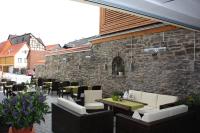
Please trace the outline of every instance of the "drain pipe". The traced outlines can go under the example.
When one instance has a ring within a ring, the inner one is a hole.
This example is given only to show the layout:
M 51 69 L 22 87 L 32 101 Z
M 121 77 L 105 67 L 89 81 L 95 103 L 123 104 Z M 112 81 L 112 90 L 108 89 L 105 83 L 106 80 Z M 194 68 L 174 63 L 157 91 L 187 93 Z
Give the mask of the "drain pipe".
M 191 68 L 192 66 L 192 71 L 195 71 L 195 67 L 196 55 L 196 31 L 194 31 L 194 36 L 193 34 L 194 39 L 193 44 L 194 42 L 194 56 L 193 54 L 194 58 L 193 56 L 193 61 L 191 65 L 192 65 Z
M 193 61 L 195 62 L 196 58 L 196 31 L 194 31 L 194 57 Z

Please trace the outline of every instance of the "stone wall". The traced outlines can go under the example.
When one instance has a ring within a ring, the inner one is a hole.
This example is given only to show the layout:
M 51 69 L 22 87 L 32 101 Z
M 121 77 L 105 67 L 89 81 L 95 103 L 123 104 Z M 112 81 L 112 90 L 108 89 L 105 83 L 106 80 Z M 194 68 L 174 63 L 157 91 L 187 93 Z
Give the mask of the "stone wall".
M 196 52 L 195 56 L 196 60 L 194 62 L 194 32 L 189 30 L 181 29 L 164 32 L 164 44 L 163 41 L 163 33 L 157 33 L 149 35 L 136 37 L 93 45 L 90 52 L 84 52 L 52 56 L 46 57 L 46 64 L 43 66 L 38 66 L 36 69 L 36 73 L 37 77 L 54 78 L 62 80 L 79 81 L 85 85 L 101 84 L 105 95 L 109 95 L 114 90 L 123 90 L 132 89 L 171 95 L 185 96 L 193 92 L 200 92 L 200 33 L 196 33 Z M 112 75 L 112 62 L 114 57 L 119 56 L 125 61 L 125 71 L 124 76 Z M 150 53 L 145 53 L 143 48 L 148 48 L 152 46 L 162 46 L 167 47 L 167 51 L 156 54 L 158 55 L 153 55 Z M 85 57 L 91 54 L 91 58 L 87 58 Z M 133 62 L 133 69 L 131 69 L 131 62 Z

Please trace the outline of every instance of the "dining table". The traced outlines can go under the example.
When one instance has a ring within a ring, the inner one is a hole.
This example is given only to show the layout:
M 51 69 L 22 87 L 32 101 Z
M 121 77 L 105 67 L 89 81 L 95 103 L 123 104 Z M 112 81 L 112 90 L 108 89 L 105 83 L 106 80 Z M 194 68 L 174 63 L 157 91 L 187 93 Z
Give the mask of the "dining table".
M 104 99 L 100 99 L 96 100 L 96 101 L 104 103 L 104 104 L 107 108 L 109 110 L 113 110 L 115 114 L 116 113 L 117 113 L 121 112 L 119 113 L 133 114 L 131 113 L 138 109 L 142 108 L 146 105 L 148 104 L 140 102 L 127 99 L 122 99 L 118 101 L 116 101 L 111 98 L 102 98 Z
M 62 88 L 67 92 L 72 92 L 73 94 L 73 95 L 77 96 L 78 90 L 78 88 L 81 86 L 66 86 Z

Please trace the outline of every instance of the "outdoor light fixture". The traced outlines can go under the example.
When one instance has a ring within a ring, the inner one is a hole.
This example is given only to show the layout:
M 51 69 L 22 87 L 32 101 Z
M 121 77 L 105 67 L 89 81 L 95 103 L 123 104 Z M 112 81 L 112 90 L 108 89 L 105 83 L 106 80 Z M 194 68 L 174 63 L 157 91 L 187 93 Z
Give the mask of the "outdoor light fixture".
M 161 52 L 165 52 L 166 51 L 166 47 L 160 47 L 156 48 L 148 48 L 144 49 L 144 52 L 152 54 L 152 56 L 156 56 L 157 54 Z
M 90 54 L 85 56 L 86 59 L 93 59 L 95 55 L 94 54 L 92 48 Z
M 84 57 L 87 59 L 90 59 L 91 57 L 92 56 L 88 55 Z
M 63 58 L 64 63 L 66 60 L 66 58 Z
M 158 47 L 156 48 L 148 48 L 144 49 L 144 52 L 154 54 L 155 53 L 162 52 L 166 51 L 166 47 Z
M 165 35 L 163 31 L 163 33 L 162 36 L 163 34 L 162 39 L 162 43 L 161 41 L 160 46 L 157 46 L 149 48 L 145 48 L 144 51 L 146 53 L 151 53 L 153 57 L 154 56 L 158 54 L 158 53 L 167 51 L 167 47 L 164 47 L 165 45 L 164 46 L 165 42 L 165 38 L 164 40 Z

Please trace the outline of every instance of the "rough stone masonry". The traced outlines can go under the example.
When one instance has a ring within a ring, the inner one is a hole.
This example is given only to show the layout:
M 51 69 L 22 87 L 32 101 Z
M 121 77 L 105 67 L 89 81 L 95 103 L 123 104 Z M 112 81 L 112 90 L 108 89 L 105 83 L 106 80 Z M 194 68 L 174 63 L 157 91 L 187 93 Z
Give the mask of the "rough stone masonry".
M 164 32 L 164 40 L 163 37 L 163 33 L 156 33 L 148 35 L 135 37 L 98 44 L 93 45 L 90 51 L 60 55 L 47 56 L 45 65 L 36 66 L 36 77 L 51 78 L 62 80 L 79 81 L 83 85 L 101 85 L 105 96 L 109 96 L 113 90 L 124 90 L 133 89 L 156 93 L 175 95 L 183 97 L 192 93 L 200 92 L 200 33 L 196 31 L 196 38 L 194 38 L 194 31 L 183 29 L 177 29 L 175 30 Z M 120 56 L 124 62 L 124 76 L 112 75 L 112 64 L 113 60 L 116 56 Z M 168 49 L 164 52 L 161 52 L 156 55 L 144 52 L 144 48 L 149 48 L 152 47 L 165 47 Z M 195 56 L 194 53 L 194 40 L 196 44 L 195 51 Z M 85 58 L 90 55 L 92 58 Z

